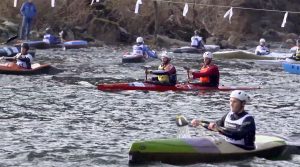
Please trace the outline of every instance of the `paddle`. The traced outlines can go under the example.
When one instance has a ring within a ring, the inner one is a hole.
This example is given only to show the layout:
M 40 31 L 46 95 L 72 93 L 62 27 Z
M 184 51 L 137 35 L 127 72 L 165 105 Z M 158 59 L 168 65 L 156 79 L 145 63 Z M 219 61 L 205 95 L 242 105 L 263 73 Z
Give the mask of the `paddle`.
M 7 44 L 12 41 L 18 38 L 18 35 L 14 35 L 16 36 L 13 36 L 6 40 L 8 41 L 5 42 L 0 44 Z
M 189 83 L 191 79 L 190 78 L 190 68 L 185 66 L 183 68 L 187 71 L 188 81 Z
M 147 81 L 148 80 L 147 75 L 148 77 L 148 69 L 152 67 L 150 66 L 144 65 L 146 66 L 141 66 L 144 68 L 145 72 L 145 80 Z
M 177 116 L 176 117 L 176 125 L 179 127 L 189 126 L 187 125 L 192 126 L 186 118 L 187 117 L 181 116 L 183 115 L 179 115 Z M 205 127 L 209 127 L 207 126 L 211 123 L 208 121 L 201 120 L 199 125 Z

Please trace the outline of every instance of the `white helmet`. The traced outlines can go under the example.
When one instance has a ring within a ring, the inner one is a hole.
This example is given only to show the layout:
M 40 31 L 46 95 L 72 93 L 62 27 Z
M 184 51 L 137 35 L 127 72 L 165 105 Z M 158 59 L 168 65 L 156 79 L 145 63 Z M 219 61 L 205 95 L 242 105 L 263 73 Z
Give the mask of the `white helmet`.
M 240 100 L 241 101 L 250 102 L 250 97 L 246 92 L 239 90 L 235 90 L 231 92 L 230 97 L 230 98 L 234 97 L 232 98 L 236 98 Z
M 171 60 L 171 58 L 167 53 L 163 53 L 161 56 L 161 58 L 169 58 L 167 59 Z
M 258 41 L 261 43 L 265 43 L 267 41 L 263 38 L 262 38 Z
M 136 40 L 137 43 L 143 43 L 144 41 L 142 37 L 138 37 Z
M 213 54 L 210 52 L 206 52 L 203 54 L 203 58 L 208 58 L 212 59 L 213 58 Z

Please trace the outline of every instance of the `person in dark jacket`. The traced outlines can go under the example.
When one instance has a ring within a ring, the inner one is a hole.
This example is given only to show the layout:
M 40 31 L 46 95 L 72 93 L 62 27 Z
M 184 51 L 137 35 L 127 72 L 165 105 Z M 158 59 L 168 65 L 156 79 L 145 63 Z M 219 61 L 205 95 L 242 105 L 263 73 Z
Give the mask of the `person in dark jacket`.
M 20 10 L 21 14 L 23 17 L 22 25 L 20 33 L 20 38 L 23 40 L 28 40 L 31 27 L 32 22 L 34 17 L 35 17 L 37 12 L 36 7 L 32 1 L 33 0 L 27 0 L 27 2 L 24 2 Z

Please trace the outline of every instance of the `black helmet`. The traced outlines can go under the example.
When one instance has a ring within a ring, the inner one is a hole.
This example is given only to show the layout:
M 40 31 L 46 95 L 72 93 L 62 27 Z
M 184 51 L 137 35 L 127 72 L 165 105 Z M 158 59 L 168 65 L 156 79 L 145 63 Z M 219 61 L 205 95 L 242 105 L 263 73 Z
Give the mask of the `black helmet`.
M 49 27 L 45 29 L 45 33 L 51 33 L 52 31 L 53 30 Z
M 29 44 L 27 43 L 22 43 L 21 47 L 27 49 L 25 50 L 29 50 Z
M 199 35 L 199 31 L 197 30 L 195 30 L 194 33 L 195 35 Z

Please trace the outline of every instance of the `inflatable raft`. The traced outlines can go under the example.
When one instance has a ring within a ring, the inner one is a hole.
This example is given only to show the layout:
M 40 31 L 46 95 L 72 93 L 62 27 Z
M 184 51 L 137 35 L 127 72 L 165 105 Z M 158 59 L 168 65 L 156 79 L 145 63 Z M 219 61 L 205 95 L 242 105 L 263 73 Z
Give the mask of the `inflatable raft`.
M 133 143 L 130 149 L 129 154 L 129 164 L 145 163 L 151 161 L 153 161 L 176 165 L 181 164 L 189 164 L 207 162 L 219 162 L 233 160 L 239 160 L 255 156 L 269 159 L 278 157 L 282 155 L 287 147 L 287 144 L 285 140 L 281 138 L 273 136 L 261 135 L 256 135 L 256 142 L 255 140 L 256 150 L 245 150 L 229 143 L 222 139 L 217 139 L 209 137 L 189 138 L 182 138 L 149 140 L 145 141 L 138 141 Z

